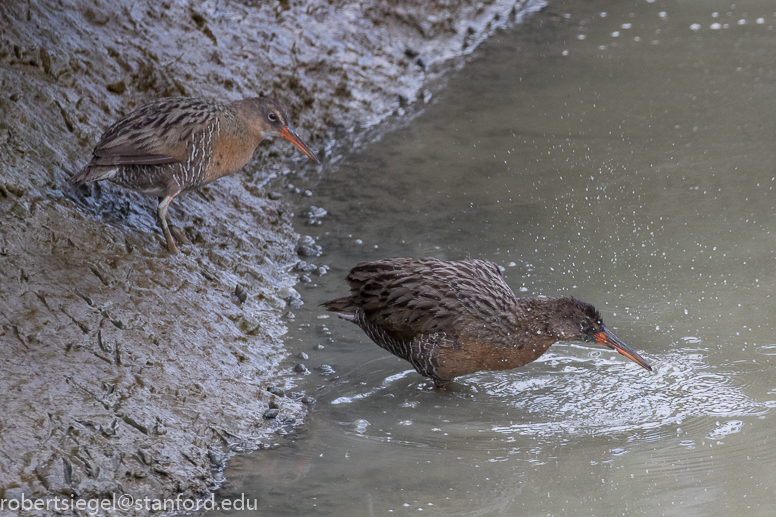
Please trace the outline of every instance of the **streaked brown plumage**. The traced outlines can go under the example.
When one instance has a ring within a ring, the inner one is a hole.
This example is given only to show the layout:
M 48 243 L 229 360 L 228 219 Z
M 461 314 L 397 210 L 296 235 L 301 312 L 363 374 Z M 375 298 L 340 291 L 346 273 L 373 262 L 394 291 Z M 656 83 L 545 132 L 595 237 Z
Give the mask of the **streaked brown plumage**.
M 312 160 L 320 164 L 315 155 L 290 126 L 286 111 L 279 103 L 267 98 L 250 98 L 228 104 L 197 98 L 163 98 L 142 106 L 115 123 L 105 132 L 94 149 L 90 163 L 68 180 L 75 188 L 87 182 L 107 179 L 123 187 L 159 198 L 158 221 L 163 231 L 170 254 L 178 251 L 173 236 L 184 244 L 188 241 L 180 230 L 169 223 L 168 207 L 173 198 L 181 193 L 195 189 L 239 170 L 249 161 L 260 142 L 268 136 L 280 136 L 289 140 L 300 149 Z
M 456 377 L 482 370 L 499 370 L 515 368 L 536 360 L 556 341 L 592 341 L 616 350 L 646 369 L 651 370 L 647 362 L 606 328 L 597 310 L 590 304 L 571 298 L 536 299 L 516 297 L 505 281 L 497 265 L 485 260 L 442 261 L 434 258 L 394 258 L 357 264 L 346 277 L 351 289 L 350 296 L 323 303 L 327 309 L 356 324 L 378 345 L 397 356 L 410 362 L 420 374 L 429 377 L 441 388 Z

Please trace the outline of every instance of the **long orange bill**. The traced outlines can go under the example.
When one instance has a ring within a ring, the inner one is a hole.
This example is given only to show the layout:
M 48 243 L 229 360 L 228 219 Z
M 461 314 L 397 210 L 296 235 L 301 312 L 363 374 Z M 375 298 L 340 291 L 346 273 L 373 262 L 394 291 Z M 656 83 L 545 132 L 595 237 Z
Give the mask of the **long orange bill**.
M 318 165 L 322 165 L 318 159 L 312 151 L 302 139 L 298 135 L 294 130 L 288 127 L 283 127 L 280 131 L 280 135 L 284 138 L 288 140 L 300 149 L 304 153 L 313 161 Z
M 616 351 L 648 370 L 652 371 L 651 366 L 636 352 L 623 342 L 604 326 L 602 327 L 603 331 L 595 334 L 594 336 L 597 343 L 607 347 Z

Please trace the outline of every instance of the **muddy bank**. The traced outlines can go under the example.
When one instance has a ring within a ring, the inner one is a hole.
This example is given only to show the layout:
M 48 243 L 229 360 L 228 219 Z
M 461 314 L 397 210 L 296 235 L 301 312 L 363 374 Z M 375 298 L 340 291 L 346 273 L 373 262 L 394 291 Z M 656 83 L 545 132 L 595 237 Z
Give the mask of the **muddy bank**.
M 288 144 L 263 144 L 244 172 L 174 201 L 170 213 L 194 243 L 169 257 L 154 220 L 155 201 L 103 184 L 84 194 L 70 191 L 64 181 L 88 160 L 89 151 L 107 125 L 140 104 L 160 96 L 198 95 L 229 100 L 267 94 L 286 104 L 300 133 L 327 164 L 352 147 L 364 130 L 429 99 L 426 85 L 498 27 L 512 23 L 537 6 L 509 0 L 482 2 L 371 1 L 350 8 L 345 2 L 197 2 L 75 1 L 65 4 L 53 1 L 0 3 L 0 240 L 0 408 L 0 499 L 63 497 L 96 498 L 128 493 L 133 497 L 202 497 L 220 483 L 219 471 L 230 452 L 277 445 L 302 424 L 311 399 L 286 387 L 291 372 L 282 370 L 284 322 L 301 301 L 293 287 L 300 258 L 316 264 L 316 246 L 296 235 L 285 203 L 292 194 L 265 193 L 266 180 L 287 171 L 316 170 Z

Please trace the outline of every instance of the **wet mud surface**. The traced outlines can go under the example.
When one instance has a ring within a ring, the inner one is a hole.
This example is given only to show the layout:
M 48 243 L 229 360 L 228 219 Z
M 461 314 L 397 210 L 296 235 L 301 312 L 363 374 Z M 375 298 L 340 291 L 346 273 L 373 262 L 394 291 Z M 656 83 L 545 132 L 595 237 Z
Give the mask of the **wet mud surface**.
M 299 274 L 325 274 L 325 268 L 312 266 L 320 252 L 314 240 L 296 233 L 286 204 L 296 191 L 266 192 L 267 180 L 295 171 L 318 172 L 289 145 L 264 143 L 244 171 L 173 202 L 171 216 L 193 241 L 176 256 L 168 256 L 154 218 L 155 201 L 105 183 L 74 193 L 64 181 L 88 161 L 90 149 L 109 124 L 148 100 L 169 95 L 204 96 L 229 100 L 264 94 L 285 103 L 300 134 L 327 165 L 356 145 L 362 137 L 428 100 L 430 85 L 496 28 L 507 26 L 538 6 L 510 0 L 475 2 L 370 1 L 351 8 L 344 2 L 75 1 L 7 2 L 0 4 L 0 252 L 0 498 L 95 497 L 130 494 L 134 497 L 202 497 L 221 483 L 221 469 L 231 453 L 280 445 L 303 425 L 310 397 L 285 387 L 297 372 L 282 368 L 284 326 L 302 300 L 293 287 Z

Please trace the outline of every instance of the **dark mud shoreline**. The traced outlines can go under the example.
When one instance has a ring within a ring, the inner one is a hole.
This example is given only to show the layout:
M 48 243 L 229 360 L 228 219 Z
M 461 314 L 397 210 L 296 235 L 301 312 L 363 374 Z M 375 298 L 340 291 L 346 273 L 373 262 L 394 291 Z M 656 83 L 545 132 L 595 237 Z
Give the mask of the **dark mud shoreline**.
M 219 472 L 230 453 L 272 446 L 303 423 L 310 398 L 283 389 L 288 375 L 278 364 L 284 357 L 282 316 L 301 301 L 295 290 L 298 238 L 283 199 L 263 189 L 268 179 L 288 171 L 317 170 L 289 145 L 263 144 L 245 171 L 172 203 L 172 216 L 194 242 L 175 257 L 168 256 L 154 220 L 154 201 L 105 184 L 84 193 L 71 192 L 64 181 L 88 160 L 89 151 L 106 126 L 141 103 L 170 94 L 230 99 L 269 94 L 287 105 L 298 131 L 327 165 L 358 143 L 364 131 L 425 101 L 427 87 L 493 31 L 516 22 L 539 5 L 511 0 L 477 2 L 373 1 L 350 7 L 344 2 L 161 1 L 18 1 L 0 3 L 0 246 L 0 499 L 61 497 L 96 498 L 129 493 L 133 498 L 203 497 L 220 483 Z M 314 245 L 301 250 L 308 264 L 316 261 Z

